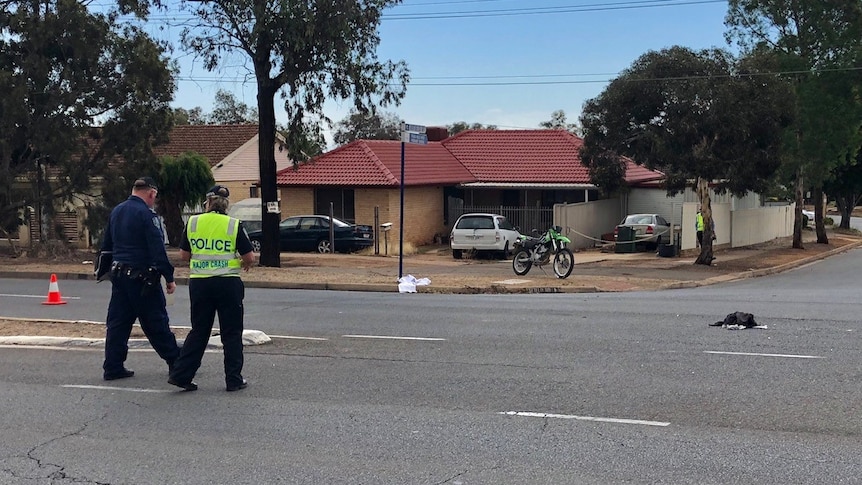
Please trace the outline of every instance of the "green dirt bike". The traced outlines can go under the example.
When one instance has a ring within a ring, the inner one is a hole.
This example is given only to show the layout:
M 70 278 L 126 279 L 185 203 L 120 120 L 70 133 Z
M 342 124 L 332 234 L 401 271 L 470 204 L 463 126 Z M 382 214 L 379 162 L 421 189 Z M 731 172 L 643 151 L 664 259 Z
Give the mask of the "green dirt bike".
M 565 246 L 572 241 L 561 233 L 563 229 L 559 226 L 554 226 L 541 235 L 535 229 L 533 237 L 521 235 L 515 245 L 515 255 L 512 263 L 515 274 L 522 276 L 527 274 L 533 265 L 541 268 L 553 260 L 553 269 L 556 276 L 561 279 L 566 278 L 570 275 L 573 269 L 574 259 L 572 251 Z

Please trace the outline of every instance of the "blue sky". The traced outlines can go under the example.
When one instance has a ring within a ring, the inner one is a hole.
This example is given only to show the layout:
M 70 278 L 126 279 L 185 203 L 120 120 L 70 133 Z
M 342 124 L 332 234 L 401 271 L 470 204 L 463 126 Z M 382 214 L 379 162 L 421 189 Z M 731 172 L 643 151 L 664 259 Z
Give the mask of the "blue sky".
M 386 11 L 380 28 L 381 44 L 378 53 L 379 59 L 406 60 L 413 78 L 401 106 L 386 108 L 408 122 L 433 126 L 447 125 L 457 121 L 497 125 L 501 128 L 536 128 L 556 110 L 564 110 L 570 123 L 578 120 L 584 101 L 599 95 L 609 81 L 645 52 L 677 45 L 693 48 L 726 47 L 723 22 L 727 7 L 725 0 L 409 0 Z M 217 89 L 225 89 L 250 106 L 255 106 L 256 85 L 240 62 L 211 74 L 189 56 L 177 51 L 183 69 L 174 106 L 186 108 L 200 107 L 209 112 Z M 347 114 L 350 102 L 326 104 L 325 113 L 337 122 Z M 277 101 L 277 117 L 282 117 Z

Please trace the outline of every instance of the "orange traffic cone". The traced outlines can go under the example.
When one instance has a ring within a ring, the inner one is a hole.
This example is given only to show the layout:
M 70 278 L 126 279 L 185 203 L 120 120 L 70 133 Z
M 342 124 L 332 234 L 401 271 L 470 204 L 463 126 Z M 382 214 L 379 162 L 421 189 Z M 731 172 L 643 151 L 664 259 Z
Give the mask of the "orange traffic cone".
M 48 295 L 46 301 L 42 302 L 43 305 L 58 305 L 65 304 L 68 302 L 64 300 L 63 301 L 60 293 L 58 284 L 56 274 L 52 274 L 50 280 L 49 290 Z

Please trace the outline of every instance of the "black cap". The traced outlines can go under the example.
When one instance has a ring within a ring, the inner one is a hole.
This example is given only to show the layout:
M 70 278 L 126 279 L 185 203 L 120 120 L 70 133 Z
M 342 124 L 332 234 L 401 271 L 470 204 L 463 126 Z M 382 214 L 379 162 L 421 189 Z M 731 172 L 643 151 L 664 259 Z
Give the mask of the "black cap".
M 134 181 L 133 187 L 137 188 L 150 188 L 158 190 L 158 186 L 153 178 L 146 176 L 144 177 L 140 177 Z
M 221 197 L 228 198 L 230 194 L 229 189 L 222 185 L 216 185 L 211 188 L 207 191 L 206 197 Z

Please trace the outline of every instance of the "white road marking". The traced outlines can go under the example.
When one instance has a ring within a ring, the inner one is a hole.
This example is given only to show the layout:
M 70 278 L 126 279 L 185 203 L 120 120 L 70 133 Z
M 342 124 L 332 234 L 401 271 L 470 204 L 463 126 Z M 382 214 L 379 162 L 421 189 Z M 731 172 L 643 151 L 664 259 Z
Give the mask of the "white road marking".
M 52 350 L 75 351 L 93 351 L 104 352 L 104 348 L 94 347 L 70 347 L 54 346 L 14 344 L 1 344 L 0 348 L 5 349 L 26 349 L 30 350 L 34 349 L 41 350 Z M 130 349 L 129 352 L 135 351 L 134 349 Z
M 498 414 L 513 416 L 530 417 L 580 420 L 585 421 L 604 422 L 622 424 L 631 424 L 655 426 L 669 426 L 670 422 L 663 422 L 631 419 L 602 417 L 595 417 L 546 413 L 532 412 L 506 411 L 508 412 L 499 412 Z
M 428 341 L 445 341 L 445 338 L 435 338 L 415 337 L 393 336 L 385 336 L 363 335 L 342 335 L 342 337 L 347 338 L 355 338 L 378 339 L 403 340 Z
M 297 336 L 275 335 L 267 334 L 270 338 L 277 339 L 292 339 L 305 340 L 322 341 L 326 341 L 329 339 L 325 338 L 305 337 Z
M 172 393 L 177 392 L 176 390 L 158 389 L 130 388 L 125 387 L 109 386 L 85 385 L 63 385 L 60 387 L 68 388 L 91 389 L 118 391 L 135 392 L 146 393 Z
M 705 353 L 714 354 L 736 355 L 749 356 L 776 357 L 791 358 L 814 359 L 823 359 L 826 357 L 820 356 L 806 355 L 784 354 L 755 353 L 739 352 L 711 351 L 704 351 Z
M 46 298 L 46 295 L 35 295 L 13 294 L 4 294 L 0 293 L 0 297 L 7 297 L 30 298 Z M 61 300 L 69 300 L 67 299 L 77 300 L 82 299 L 79 297 L 61 296 Z

